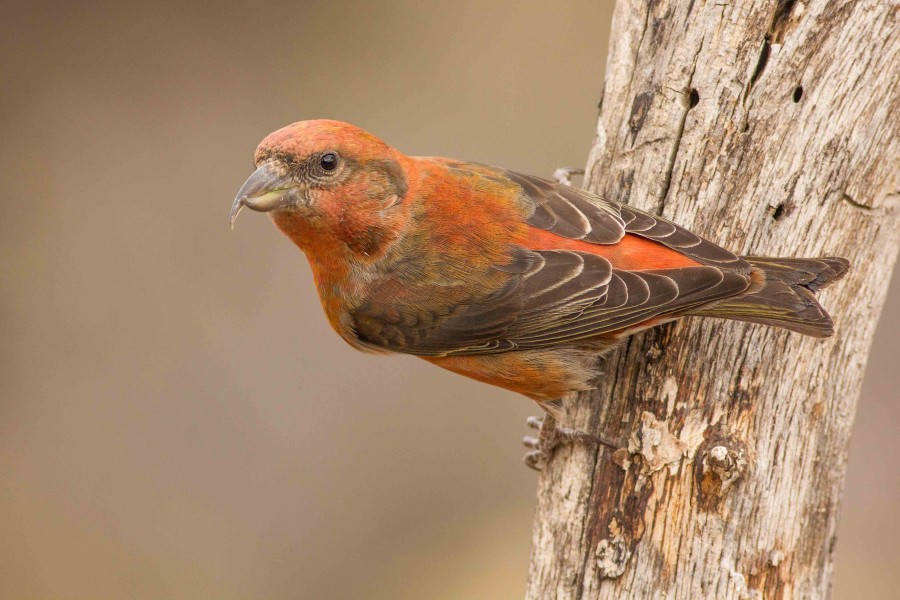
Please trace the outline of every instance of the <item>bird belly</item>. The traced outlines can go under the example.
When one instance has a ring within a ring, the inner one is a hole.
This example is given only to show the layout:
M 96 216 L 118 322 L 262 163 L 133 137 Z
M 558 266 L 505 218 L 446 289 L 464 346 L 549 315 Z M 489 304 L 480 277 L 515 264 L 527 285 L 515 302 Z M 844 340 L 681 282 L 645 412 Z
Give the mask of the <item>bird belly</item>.
M 604 349 L 596 347 L 591 349 L 569 348 L 559 348 L 517 351 L 484 355 L 421 357 L 433 364 L 470 378 L 523 394 L 541 404 L 559 400 L 576 392 L 594 388 L 593 382 L 599 373 L 598 358 Z

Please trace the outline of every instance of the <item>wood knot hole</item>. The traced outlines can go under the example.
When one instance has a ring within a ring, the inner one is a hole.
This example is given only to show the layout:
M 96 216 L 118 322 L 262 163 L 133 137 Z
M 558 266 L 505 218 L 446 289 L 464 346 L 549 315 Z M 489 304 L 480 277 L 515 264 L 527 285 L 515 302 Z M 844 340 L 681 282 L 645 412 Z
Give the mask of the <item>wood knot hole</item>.
M 720 493 L 722 493 L 735 481 L 739 478 L 745 464 L 742 457 L 738 451 L 732 450 L 723 445 L 715 445 L 707 453 L 704 459 L 704 470 L 719 480 Z
M 771 215 L 774 221 L 779 221 L 791 215 L 796 207 L 790 199 L 777 205 L 772 211 Z
M 694 88 L 691 88 L 689 92 L 689 110 L 697 106 L 700 100 L 700 96 L 698 91 Z
M 746 451 L 742 442 L 734 438 L 721 438 L 710 443 L 700 454 L 703 459 L 695 463 L 695 475 L 699 484 L 698 495 L 699 507 L 703 510 L 711 510 L 718 506 L 725 496 L 727 491 L 741 478 L 747 466 Z

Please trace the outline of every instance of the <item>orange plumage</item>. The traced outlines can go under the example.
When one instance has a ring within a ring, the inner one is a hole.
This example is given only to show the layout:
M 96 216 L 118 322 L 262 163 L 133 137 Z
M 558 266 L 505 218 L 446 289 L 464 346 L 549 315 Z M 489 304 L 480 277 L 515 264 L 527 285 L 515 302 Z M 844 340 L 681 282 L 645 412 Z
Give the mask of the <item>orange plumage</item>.
M 361 129 L 341 122 L 319 120 L 296 123 L 265 137 L 255 153 L 258 168 L 239 193 L 232 208 L 232 222 L 242 207 L 269 212 L 276 226 L 307 254 L 327 317 L 337 333 L 358 350 L 415 354 L 441 367 L 525 394 L 552 412 L 561 397 L 590 387 L 596 375 L 596 356 L 635 331 L 688 314 L 731 318 L 773 325 L 820 337 L 832 333 L 831 321 L 812 294 L 844 274 L 848 265 L 842 258 L 782 259 L 738 256 L 666 220 L 571 187 L 491 167 L 440 158 L 408 157 Z

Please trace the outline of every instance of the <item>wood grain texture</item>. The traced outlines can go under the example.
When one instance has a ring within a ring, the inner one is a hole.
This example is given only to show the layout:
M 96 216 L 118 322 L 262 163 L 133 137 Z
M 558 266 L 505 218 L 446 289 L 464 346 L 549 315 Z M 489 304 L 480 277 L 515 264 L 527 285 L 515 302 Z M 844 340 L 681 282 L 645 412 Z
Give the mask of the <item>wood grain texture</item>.
M 531 599 L 644 598 L 826 598 L 835 558 L 837 525 L 851 429 L 866 359 L 900 244 L 900 35 L 900 4 L 891 0 L 748 0 L 744 2 L 619 0 L 615 10 L 603 99 L 585 185 L 608 198 L 658 213 L 741 254 L 784 256 L 844 256 L 854 265 L 848 277 L 819 296 L 836 321 L 836 335 L 824 341 L 757 325 L 694 318 L 637 336 L 605 359 L 607 376 L 598 389 L 565 406 L 569 426 L 621 441 L 623 449 L 573 447 L 560 449 L 540 478 L 527 597 Z

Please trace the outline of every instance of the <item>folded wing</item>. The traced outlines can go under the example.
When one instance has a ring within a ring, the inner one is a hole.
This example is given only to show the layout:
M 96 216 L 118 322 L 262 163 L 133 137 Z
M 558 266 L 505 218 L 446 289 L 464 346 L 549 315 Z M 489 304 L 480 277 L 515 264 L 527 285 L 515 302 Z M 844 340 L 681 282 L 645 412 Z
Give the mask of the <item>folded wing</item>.
M 376 299 L 380 294 L 374 294 L 354 313 L 355 331 L 363 343 L 394 351 L 426 356 L 467 355 L 484 354 L 578 344 L 602 336 L 616 336 L 651 320 L 670 315 L 740 293 L 749 286 L 749 277 L 710 266 L 646 271 L 628 271 L 616 269 L 603 257 L 583 252 L 516 249 L 512 263 L 497 268 L 509 273 L 509 281 L 500 291 L 474 302 L 423 315 L 421 306 L 383 306 Z
M 673 223 L 628 206 L 610 202 L 588 192 L 535 177 L 479 165 L 446 160 L 447 167 L 477 177 L 510 183 L 509 189 L 524 208 L 526 224 L 559 237 L 561 247 L 536 249 L 514 246 L 510 263 L 493 267 L 507 275 L 506 284 L 491 293 L 468 293 L 465 282 L 459 284 L 467 293 L 453 295 L 454 300 L 440 301 L 445 289 L 425 290 L 418 297 L 401 300 L 387 288 L 375 287 L 353 314 L 354 329 L 362 345 L 424 356 L 475 355 L 588 343 L 593 337 L 616 337 L 710 303 L 742 294 L 751 287 L 751 267 L 745 260 Z M 618 268 L 606 257 L 604 248 L 619 244 L 627 236 L 636 236 L 662 245 L 656 255 L 673 252 L 690 258 L 689 265 L 675 268 Z M 577 251 L 566 247 L 565 240 L 584 242 Z

